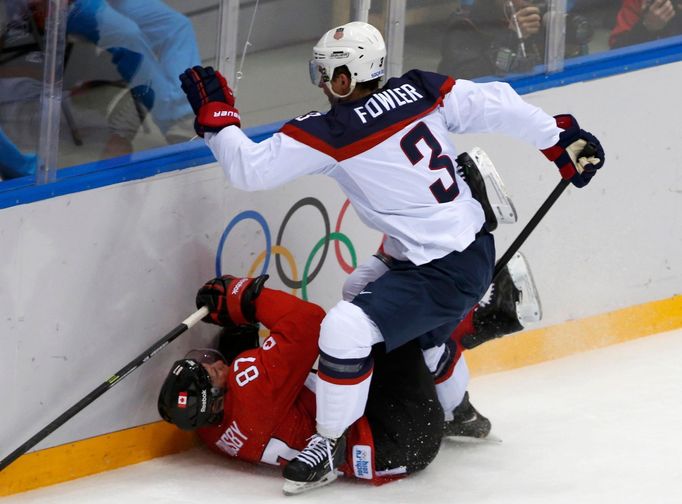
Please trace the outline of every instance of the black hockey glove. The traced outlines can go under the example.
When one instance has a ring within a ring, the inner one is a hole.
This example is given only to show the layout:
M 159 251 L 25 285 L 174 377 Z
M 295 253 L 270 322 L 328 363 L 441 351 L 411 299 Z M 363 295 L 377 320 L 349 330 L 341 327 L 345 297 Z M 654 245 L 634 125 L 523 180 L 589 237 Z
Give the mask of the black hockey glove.
M 225 358 L 228 363 L 232 363 L 235 358 L 242 352 L 253 349 L 258 348 L 260 344 L 259 332 L 259 328 L 258 324 L 246 324 L 246 325 L 227 327 L 223 328 L 220 332 L 218 342 L 218 349 Z
M 548 159 L 556 164 L 563 179 L 568 180 L 576 187 L 581 188 L 587 185 L 598 169 L 603 166 L 605 159 L 604 151 L 598 139 L 590 133 L 581 129 L 572 115 L 566 114 L 555 116 L 558 127 L 564 129 L 561 133 L 557 144 L 541 151 Z
M 209 281 L 199 289 L 196 298 L 197 309 L 205 306 L 209 309 L 209 313 L 202 321 L 225 327 L 233 327 L 256 322 L 255 315 L 255 301 L 262 290 L 264 283 L 270 276 L 262 275 L 255 278 L 241 277 L 235 277 L 231 275 L 225 275 Z
M 203 137 L 206 132 L 218 132 L 225 127 L 232 125 L 240 126 L 240 116 L 238 110 L 234 107 L 235 101 L 234 95 L 225 78 L 211 67 L 196 66 L 188 69 L 179 76 L 182 88 L 194 112 L 197 116 L 194 123 L 195 130 L 199 136 Z

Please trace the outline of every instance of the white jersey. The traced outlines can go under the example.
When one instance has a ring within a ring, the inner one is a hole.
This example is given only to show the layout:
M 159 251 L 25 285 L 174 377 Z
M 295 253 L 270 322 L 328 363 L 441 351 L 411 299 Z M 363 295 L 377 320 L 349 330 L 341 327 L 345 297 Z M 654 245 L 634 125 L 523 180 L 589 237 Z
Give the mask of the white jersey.
M 444 256 L 453 251 L 462 251 L 472 242 L 484 223 L 484 215 L 481 207 L 455 169 L 456 150 L 451 140 L 451 133 L 497 132 L 520 138 L 543 150 L 558 141 L 560 131 L 554 119 L 540 109 L 525 102 L 508 84 L 498 82 L 479 84 L 438 74 L 413 70 L 398 78 L 390 79 L 382 89 L 360 100 L 338 103 L 328 113 L 312 112 L 289 121 L 272 137 L 259 143 L 252 142 L 238 127 L 226 127 L 217 134 L 206 134 L 206 141 L 233 186 L 247 191 L 269 189 L 304 175 L 324 174 L 336 179 L 364 224 L 387 235 L 384 251 L 395 258 L 423 264 Z

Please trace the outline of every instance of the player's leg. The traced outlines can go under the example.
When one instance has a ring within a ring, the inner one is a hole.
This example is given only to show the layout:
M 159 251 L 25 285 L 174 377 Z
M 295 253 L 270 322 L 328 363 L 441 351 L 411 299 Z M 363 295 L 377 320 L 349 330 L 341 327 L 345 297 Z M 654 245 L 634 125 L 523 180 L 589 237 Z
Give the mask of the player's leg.
M 492 339 L 521 330 L 527 323 L 539 320 L 541 315 L 539 300 L 528 266 L 521 255 L 517 254 L 493 284 L 482 302 L 469 312 L 452 333 L 450 342 L 440 347 L 431 348 L 424 351 L 425 360 L 435 376 L 439 400 L 446 414 L 445 436 L 487 437 L 491 427 L 490 421 L 478 412 L 469 399 L 469 395 L 466 391 L 468 384 L 468 371 L 462 350 L 472 348 Z
M 444 415 L 439 403 L 432 376 L 423 359 L 419 345 L 416 341 L 412 341 L 386 354 L 383 345 L 377 345 L 373 352 L 375 363 L 374 372 L 365 414 L 370 424 L 374 445 L 375 476 L 397 476 L 422 470 L 436 457 L 441 443 Z
M 363 295 L 357 295 L 352 302 L 342 301 L 329 311 L 322 324 L 319 343 L 320 353 L 316 394 L 318 435 L 285 469 L 285 479 L 295 482 L 319 481 L 335 470 L 335 454 L 347 428 L 362 415 L 366 405 L 373 368 L 370 352 L 372 345 L 384 341 L 389 352 L 418 337 L 449 324 L 449 331 L 440 331 L 431 335 L 441 341 L 426 341 L 437 345 L 448 339 L 454 327 L 480 298 L 490 283 L 494 258 L 494 243 L 491 234 L 482 233 L 467 249 L 420 266 L 407 262 L 397 262 L 389 271 L 365 287 Z
M 350 302 L 359 294 L 360 294 L 368 283 L 373 282 L 389 270 L 388 261 L 391 260 L 378 253 L 369 258 L 367 261 L 361 264 L 347 277 L 342 289 L 342 299 Z
M 474 197 L 481 205 L 484 211 L 486 219 L 486 229 L 491 232 L 496 229 L 498 222 L 505 223 L 515 223 L 517 219 L 516 210 L 500 176 L 491 160 L 482 149 L 475 147 L 468 153 L 462 153 L 457 158 L 457 170 L 460 175 L 467 183 Z
M 368 284 L 350 303 L 343 301 L 331 309 L 321 326 L 318 403 L 317 417 L 318 433 L 332 439 L 341 435 L 349 425 L 362 415 L 371 374 L 372 363 L 370 353 L 371 345 L 384 341 L 389 352 L 416 338 L 421 338 L 423 347 L 447 341 L 454 327 L 476 301 L 487 286 L 491 272 L 493 248 L 491 236 L 486 234 L 464 251 L 421 266 L 406 262 L 396 262 L 392 268 L 375 281 Z
M 489 340 L 522 330 L 527 324 L 539 321 L 542 315 L 540 301 L 530 269 L 522 254 L 517 253 L 510 261 L 490 287 L 486 294 L 472 312 L 456 330 L 464 348 L 471 349 Z
M 286 495 L 301 493 L 331 483 L 336 479 L 338 468 L 345 462 L 346 446 L 345 430 L 354 422 L 362 416 L 368 396 L 374 364 L 371 354 L 372 346 L 382 341 L 382 337 L 376 326 L 360 308 L 346 301 L 341 301 L 329 311 L 322 323 L 321 334 L 342 335 L 319 342 L 320 350 L 316 388 L 317 416 L 317 434 L 312 437 L 306 447 L 292 460 L 288 463 L 283 472 L 285 480 L 283 490 Z
M 340 444 L 335 441 L 331 444 L 324 445 L 325 438 L 313 438 L 309 451 L 317 453 L 324 459 L 325 451 L 329 449 L 324 467 L 316 472 L 324 473 L 318 480 L 312 482 L 308 481 L 310 465 L 316 459 L 311 457 L 289 464 L 284 472 L 285 480 L 284 490 L 285 494 L 297 494 L 331 483 L 337 477 L 334 469 L 343 463 L 342 454 L 346 451 L 341 444 L 346 441 L 342 436 Z M 367 284 L 374 281 L 388 271 L 387 263 L 377 254 L 357 267 L 345 281 L 342 292 L 342 299 L 349 302 L 362 293 Z M 332 309 L 336 311 L 334 321 L 342 323 L 344 319 L 350 317 L 347 323 L 349 327 L 353 325 L 353 319 L 359 322 L 364 316 L 360 309 L 349 303 L 341 303 Z M 360 359 L 353 362 L 359 363 L 369 355 L 372 340 L 380 341 L 380 335 L 375 334 L 368 344 L 361 344 L 363 350 L 358 354 Z M 363 383 L 356 390 L 363 395 L 369 392 L 370 376 L 367 376 Z M 331 368 L 334 364 L 330 357 L 325 355 L 322 360 Z M 360 416 L 362 412 L 349 410 L 350 417 Z M 338 355 L 343 355 L 345 350 L 337 348 L 334 353 Z M 357 404 L 364 404 L 365 400 L 360 399 Z M 374 361 L 365 361 L 367 365 Z M 353 422 L 346 419 L 344 423 Z
M 521 253 L 517 253 L 502 271 L 498 280 L 493 282 L 483 298 L 467 315 L 455 329 L 454 336 L 465 348 L 470 349 L 492 339 L 519 331 L 531 323 L 541 320 L 541 304 L 529 266 Z M 389 270 L 390 258 L 377 254 L 355 269 L 347 278 L 343 287 L 343 300 L 351 301 L 362 292 L 367 284 L 375 280 Z
M 468 400 L 467 388 L 469 379 L 469 375 L 465 360 L 461 352 L 461 346 L 457 346 L 458 339 L 453 339 L 446 344 L 423 351 L 424 359 L 435 380 L 438 399 L 445 413 L 445 418 L 448 422 L 448 429 L 446 435 L 453 435 L 479 437 L 484 437 L 490 432 L 490 422 L 473 408 Z M 367 284 L 375 280 L 388 271 L 387 260 L 376 254 L 366 262 L 357 267 L 346 281 L 343 288 L 343 298 L 349 302 L 364 289 Z M 474 332 L 472 320 L 473 310 L 471 315 L 459 324 L 454 332 L 463 331 L 466 335 Z M 372 390 L 377 379 L 376 360 L 371 388 Z M 471 420 L 476 415 L 476 422 Z M 367 404 L 372 402 L 371 396 Z
M 469 153 L 464 152 L 457 157 L 457 171 L 467 184 L 474 199 L 480 203 L 485 214 L 485 221 L 486 229 L 491 232 L 497 228 L 498 221 L 504 224 L 513 224 L 517 219 L 516 210 L 499 173 L 486 153 L 478 147 L 474 147 Z
M 467 390 L 469 383 L 469 370 L 462 352 L 462 346 L 453 338 L 441 346 L 423 351 L 425 361 L 432 374 L 439 402 L 444 412 L 444 423 L 443 436 L 458 436 L 478 438 L 485 438 L 490 433 L 491 427 L 490 421 L 476 410 L 470 402 Z
M 383 344 L 375 345 L 372 350 L 374 370 L 366 409 L 364 413 L 369 430 L 354 431 L 348 440 L 349 446 L 345 447 L 346 439 L 342 436 L 342 450 L 327 454 L 325 449 L 320 450 L 320 457 L 338 457 L 334 462 L 336 468 L 346 462 L 346 454 L 352 454 L 347 460 L 355 476 L 363 479 L 378 480 L 398 477 L 424 469 L 436 457 L 441 443 L 444 420 L 444 415 L 437 396 L 432 375 L 424 363 L 419 345 L 416 341 L 412 341 L 387 354 Z M 290 496 L 329 484 L 336 479 L 336 474 L 331 472 L 316 482 L 285 480 L 284 492 Z M 320 441 L 316 441 L 314 446 L 320 446 Z
M 444 422 L 443 435 L 447 437 L 460 437 L 485 438 L 489 435 L 491 428 L 491 422 L 484 416 L 478 412 L 470 402 L 468 390 L 459 405 L 455 409 L 450 412 L 452 418 Z

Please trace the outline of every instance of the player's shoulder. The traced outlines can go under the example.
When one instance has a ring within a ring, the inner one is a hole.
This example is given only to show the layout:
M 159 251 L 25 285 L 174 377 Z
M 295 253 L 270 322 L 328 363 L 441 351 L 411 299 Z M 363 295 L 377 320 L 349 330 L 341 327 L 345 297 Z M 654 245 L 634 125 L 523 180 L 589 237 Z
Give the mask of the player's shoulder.
M 419 70 L 411 70 L 401 76 L 389 79 L 383 87 L 356 100 L 337 103 L 326 113 L 313 111 L 290 120 L 279 131 L 285 135 L 311 148 L 327 154 L 338 161 L 354 156 L 380 143 L 391 136 L 405 125 L 431 112 L 442 103 L 445 95 L 450 92 L 455 81 L 451 77 L 437 73 Z
M 408 92 L 407 99 L 410 104 L 413 100 L 409 99 L 415 97 L 424 98 L 428 101 L 438 100 L 451 89 L 456 81 L 450 76 L 428 71 L 414 69 L 405 73 L 401 76 L 389 79 L 382 88 L 373 93 L 380 95 L 390 90 L 400 90 L 407 87 L 407 91 L 414 90 L 414 95 Z M 338 107 L 326 112 L 322 112 L 313 110 L 292 119 L 285 123 L 283 130 L 288 126 L 301 127 L 311 131 L 326 131 L 337 122 L 343 119 L 344 108 Z M 396 98 L 396 94 L 385 94 L 388 99 L 394 98 L 400 102 L 400 95 Z M 371 95 L 365 100 L 371 100 Z
M 326 116 L 328 112 L 322 112 L 313 110 L 293 118 L 288 121 L 282 126 L 281 130 L 286 130 L 287 126 L 300 127 L 305 127 L 306 129 L 310 129 L 314 131 L 317 129 L 323 130 L 327 128 Z
M 397 79 L 390 79 L 387 84 L 395 86 L 400 86 L 402 81 L 410 83 L 423 91 L 428 95 L 435 98 L 439 98 L 448 92 L 455 83 L 455 79 L 447 75 L 433 72 L 416 69 L 407 72 Z

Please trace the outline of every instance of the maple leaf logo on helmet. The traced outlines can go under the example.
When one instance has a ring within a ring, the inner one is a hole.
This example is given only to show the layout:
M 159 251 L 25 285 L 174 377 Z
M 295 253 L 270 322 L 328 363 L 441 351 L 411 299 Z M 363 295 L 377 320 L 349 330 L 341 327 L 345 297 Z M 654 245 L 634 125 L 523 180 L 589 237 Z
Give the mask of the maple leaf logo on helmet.
M 177 401 L 178 408 L 186 408 L 187 406 L 187 402 L 188 396 L 187 392 L 180 392 L 178 395 L 178 403 Z

